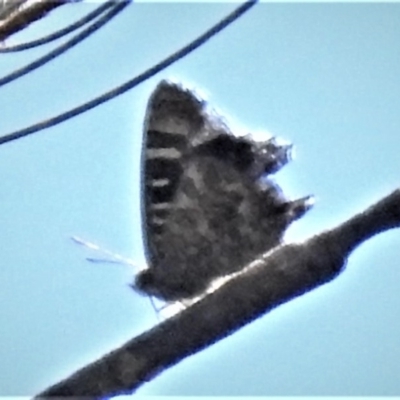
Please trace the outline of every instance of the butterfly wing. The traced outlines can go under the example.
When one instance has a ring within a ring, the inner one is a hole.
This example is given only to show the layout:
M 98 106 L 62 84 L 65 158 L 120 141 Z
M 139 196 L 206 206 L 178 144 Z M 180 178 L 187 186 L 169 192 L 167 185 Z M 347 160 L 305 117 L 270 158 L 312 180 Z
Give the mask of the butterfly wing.
M 174 213 L 176 192 L 180 182 L 184 168 L 184 164 L 190 151 L 191 143 L 197 134 L 201 131 L 204 124 L 204 117 L 202 113 L 203 102 L 195 97 L 191 92 L 174 83 L 167 81 L 161 81 L 153 93 L 149 100 L 144 128 L 143 143 L 141 159 L 142 167 L 142 227 L 145 249 L 148 262 L 153 268 L 157 268 L 163 256 L 159 245 L 164 239 L 164 227 L 170 215 Z
M 168 301 L 179 300 L 201 294 L 214 278 L 238 271 L 259 255 L 280 244 L 284 231 L 291 222 L 303 214 L 310 206 L 308 197 L 294 202 L 287 201 L 279 187 L 269 179 L 261 179 L 262 175 L 274 173 L 289 161 L 290 146 L 280 144 L 273 138 L 263 142 L 256 142 L 249 137 L 239 138 L 234 136 L 220 119 L 206 111 L 204 102 L 200 100 L 191 92 L 177 85 L 162 81 L 150 99 L 145 130 L 146 137 L 142 155 L 144 169 L 142 186 L 144 201 L 143 219 L 149 268 L 136 276 L 135 287 L 141 291 Z
M 237 138 L 230 133 L 221 131 L 214 138 L 194 148 L 187 163 L 175 197 L 176 209 L 165 228 L 164 261 L 165 268 L 158 274 L 159 286 L 167 289 L 163 297 L 173 300 L 201 294 L 215 278 L 239 271 L 257 257 L 280 244 L 284 233 L 289 224 L 304 214 L 311 206 L 310 197 L 289 202 L 277 184 L 269 178 L 261 178 L 266 173 L 275 172 L 288 162 L 290 146 L 280 145 L 276 142 L 257 143 L 248 138 Z M 269 151 L 259 151 L 260 147 Z

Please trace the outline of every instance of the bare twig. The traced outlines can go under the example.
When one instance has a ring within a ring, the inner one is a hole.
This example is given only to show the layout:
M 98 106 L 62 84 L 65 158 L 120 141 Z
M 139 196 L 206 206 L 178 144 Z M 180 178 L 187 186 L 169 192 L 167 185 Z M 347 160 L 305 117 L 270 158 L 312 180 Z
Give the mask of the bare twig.
M 4 20 L 8 18 L 15 12 L 23 7 L 24 3 L 28 2 L 26 1 L 28 0 L 1 0 L 0 11 L 0 20 Z
M 70 24 L 63 28 L 37 39 L 26 42 L 10 45 L 5 46 L 4 48 L 0 48 L 0 53 L 5 53 L 18 52 L 32 49 L 32 48 L 47 44 L 64 36 L 78 29 L 87 24 L 96 18 L 103 13 L 109 8 L 115 4 L 115 0 L 109 0 L 104 3 L 102 3 L 94 10 L 90 12 L 83 17 Z
M 244 271 L 231 278 L 218 289 L 180 313 L 142 334 L 66 379 L 42 392 L 36 398 L 44 398 L 52 396 L 88 396 L 98 398 L 132 392 L 139 386 L 155 377 L 160 372 L 188 356 L 229 335 L 236 330 L 283 303 L 288 301 L 332 280 L 342 271 L 351 252 L 364 241 L 383 231 L 400 226 L 400 188 L 365 211 L 353 217 L 333 229 L 325 231 L 300 244 L 288 244 L 275 249 L 247 266 Z
M 119 13 L 129 5 L 129 0 L 123 0 L 119 1 L 115 1 L 111 9 L 96 21 L 67 41 L 46 54 L 25 66 L 16 70 L 9 74 L 0 78 L 0 86 L 5 85 L 25 75 L 42 66 L 70 49 L 84 40 L 109 22 Z
M 48 13 L 58 7 L 62 5 L 67 4 L 71 1 L 67 0 L 40 0 L 42 1 L 37 1 L 22 9 L 21 10 L 17 8 L 17 10 L 9 15 L 4 21 L 0 23 L 0 41 L 4 40 L 11 35 L 16 33 L 21 30 L 25 28 L 30 24 L 44 17 Z M 22 4 L 25 2 L 18 2 Z

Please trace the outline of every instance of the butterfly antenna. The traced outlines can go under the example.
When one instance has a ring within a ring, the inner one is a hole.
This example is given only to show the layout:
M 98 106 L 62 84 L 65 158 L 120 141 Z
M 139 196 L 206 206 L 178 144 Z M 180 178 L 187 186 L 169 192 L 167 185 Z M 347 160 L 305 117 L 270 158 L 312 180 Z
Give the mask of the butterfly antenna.
M 131 259 L 127 258 L 103 248 L 91 242 L 85 240 L 77 236 L 71 236 L 70 238 L 74 243 L 85 247 L 95 251 L 101 253 L 107 257 L 105 258 L 95 258 L 87 257 L 86 260 L 93 263 L 108 263 L 128 265 L 132 266 L 138 269 L 138 266 Z

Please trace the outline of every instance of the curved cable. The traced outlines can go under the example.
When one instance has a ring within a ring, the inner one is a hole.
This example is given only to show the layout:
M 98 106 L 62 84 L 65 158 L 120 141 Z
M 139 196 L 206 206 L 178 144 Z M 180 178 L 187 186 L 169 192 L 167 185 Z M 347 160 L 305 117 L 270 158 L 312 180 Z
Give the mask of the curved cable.
M 121 85 L 87 102 L 56 116 L 5 135 L 0 137 L 0 145 L 29 135 L 41 130 L 49 128 L 85 112 L 131 89 L 159 72 L 190 53 L 203 44 L 236 20 L 257 3 L 257 0 L 250 0 L 240 6 L 227 16 L 190 43 L 162 61 L 147 70 L 141 74 Z
M 68 26 L 54 32 L 41 38 L 33 40 L 28 42 L 7 46 L 3 48 L 0 48 L 0 53 L 4 53 L 17 52 L 33 48 L 42 45 L 47 44 L 66 35 L 83 26 L 91 21 L 100 15 L 114 4 L 115 4 L 115 0 L 108 0 L 107 2 L 101 5 L 86 15 Z
M 44 56 L 21 68 L 7 75 L 0 78 L 0 87 L 5 85 L 42 66 L 56 57 L 60 55 L 82 41 L 104 25 L 125 8 L 129 4 L 130 0 L 125 0 L 122 2 L 116 2 L 112 9 L 102 17 L 68 41 L 48 53 Z

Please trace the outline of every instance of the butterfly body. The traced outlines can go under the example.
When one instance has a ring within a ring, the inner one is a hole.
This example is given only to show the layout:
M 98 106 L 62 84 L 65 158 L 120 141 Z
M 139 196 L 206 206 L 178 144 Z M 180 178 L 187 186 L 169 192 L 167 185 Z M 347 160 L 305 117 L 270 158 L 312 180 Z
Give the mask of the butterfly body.
M 257 142 L 249 137 L 237 137 L 232 134 L 222 120 L 207 110 L 206 103 L 182 86 L 163 80 L 155 90 L 149 102 L 142 158 L 143 227 L 148 268 L 137 275 L 134 286 L 139 291 L 170 301 L 186 299 L 203 293 L 214 279 L 239 271 L 258 256 L 280 244 L 285 230 L 290 223 L 305 213 L 310 207 L 309 197 L 292 202 L 287 200 L 278 186 L 265 176 L 275 172 L 289 161 L 291 146 L 279 144 L 275 137 L 266 141 Z

